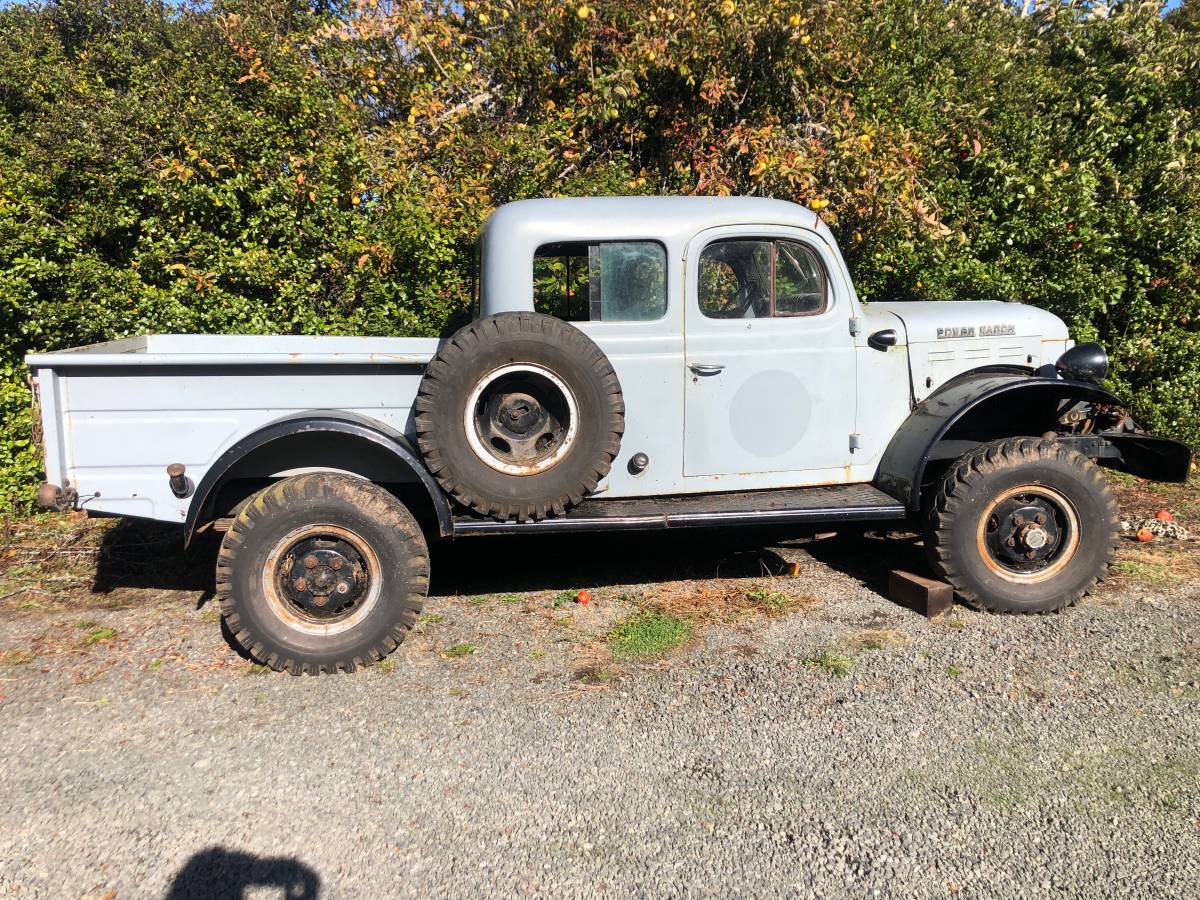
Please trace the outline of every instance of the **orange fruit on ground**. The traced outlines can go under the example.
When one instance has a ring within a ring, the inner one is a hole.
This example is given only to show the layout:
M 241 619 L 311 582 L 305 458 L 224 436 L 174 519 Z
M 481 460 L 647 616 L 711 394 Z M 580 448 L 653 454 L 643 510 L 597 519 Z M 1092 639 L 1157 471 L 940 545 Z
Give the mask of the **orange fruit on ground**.
M 1174 520 L 1174 518 L 1171 512 L 1165 508 L 1161 508 L 1156 512 L 1155 517 L 1158 521 L 1170 522 Z
M 1136 533 L 1136 539 L 1141 542 L 1148 542 L 1154 540 L 1154 533 L 1146 528 L 1141 528 Z
M 580 605 L 586 605 L 591 601 L 591 594 L 586 590 L 582 590 L 578 592 L 576 600 Z

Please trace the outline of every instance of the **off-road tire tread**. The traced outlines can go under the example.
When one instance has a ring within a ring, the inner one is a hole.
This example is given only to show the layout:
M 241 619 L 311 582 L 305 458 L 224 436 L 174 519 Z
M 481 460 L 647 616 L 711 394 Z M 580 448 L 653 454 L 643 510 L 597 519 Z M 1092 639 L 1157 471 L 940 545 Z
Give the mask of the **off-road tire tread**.
M 1115 553 L 1119 537 L 1119 509 L 1116 496 L 1097 465 L 1079 452 L 1056 441 L 1041 438 L 1024 437 L 997 440 L 980 446 L 957 460 L 942 477 L 928 510 L 925 531 L 925 543 L 928 559 L 936 574 L 951 584 L 957 593 L 967 604 L 980 609 L 992 609 L 988 601 L 965 584 L 959 565 L 950 549 L 950 541 L 966 490 L 973 482 L 985 475 L 1003 468 L 1045 460 L 1057 460 L 1077 468 L 1084 472 L 1106 511 L 1106 523 L 1109 531 L 1107 552 L 1101 572 L 1076 590 L 1065 595 L 1053 608 L 1020 610 L 1005 608 L 1006 612 L 1037 615 L 1044 615 L 1068 608 L 1093 591 L 1098 583 L 1104 580 Z
M 368 667 L 388 656 L 402 643 L 416 622 L 422 608 L 429 582 L 429 560 L 426 542 L 418 524 L 405 507 L 383 488 L 353 476 L 334 473 L 312 473 L 285 478 L 258 492 L 234 519 L 220 546 L 216 569 L 215 592 L 220 612 L 230 633 L 255 662 L 294 675 L 349 673 Z M 403 581 L 412 588 L 403 599 L 403 610 L 386 635 L 365 652 L 318 664 L 267 651 L 263 644 L 244 623 L 233 589 L 233 563 L 258 523 L 277 513 L 335 495 L 351 502 L 420 551 L 408 555 L 408 570 Z
M 625 408 L 620 383 L 607 357 L 593 341 L 580 330 L 549 316 L 528 312 L 495 314 L 468 324 L 443 343 L 427 367 L 414 402 L 417 442 L 427 467 L 444 491 L 461 505 L 483 515 L 501 520 L 538 520 L 561 515 L 581 502 L 609 472 L 618 453 L 625 426 Z M 535 335 L 557 342 L 566 342 L 571 353 L 585 364 L 599 381 L 601 392 L 605 399 L 607 418 L 605 434 L 597 446 L 580 449 L 595 454 L 594 463 L 577 484 L 565 488 L 556 496 L 537 501 L 506 501 L 483 497 L 466 486 L 447 467 L 439 446 L 437 426 L 444 400 L 443 386 L 448 375 L 466 362 L 489 340 L 520 334 Z

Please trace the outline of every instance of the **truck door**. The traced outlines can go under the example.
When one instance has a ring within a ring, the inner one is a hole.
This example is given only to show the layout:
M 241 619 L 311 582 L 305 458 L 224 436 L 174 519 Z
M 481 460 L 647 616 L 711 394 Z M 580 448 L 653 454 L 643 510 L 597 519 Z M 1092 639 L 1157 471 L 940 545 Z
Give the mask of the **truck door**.
M 817 234 L 797 228 L 735 228 L 707 229 L 692 240 L 687 251 L 685 319 L 685 476 L 752 476 L 757 473 L 797 473 L 768 478 L 741 477 L 728 488 L 795 485 L 848 480 L 844 468 L 851 463 L 850 437 L 855 423 L 856 374 L 855 349 L 849 326 L 851 303 L 837 258 Z

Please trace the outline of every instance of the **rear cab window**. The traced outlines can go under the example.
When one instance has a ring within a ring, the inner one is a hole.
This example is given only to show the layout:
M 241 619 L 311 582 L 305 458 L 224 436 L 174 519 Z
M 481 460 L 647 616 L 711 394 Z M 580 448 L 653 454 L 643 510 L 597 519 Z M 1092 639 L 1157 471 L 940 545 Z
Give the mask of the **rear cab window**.
M 655 241 L 608 241 L 604 242 L 564 242 L 541 245 L 536 251 L 533 264 L 534 310 L 568 321 L 578 322 L 593 321 L 653 321 L 665 316 L 667 301 L 667 263 L 665 246 Z

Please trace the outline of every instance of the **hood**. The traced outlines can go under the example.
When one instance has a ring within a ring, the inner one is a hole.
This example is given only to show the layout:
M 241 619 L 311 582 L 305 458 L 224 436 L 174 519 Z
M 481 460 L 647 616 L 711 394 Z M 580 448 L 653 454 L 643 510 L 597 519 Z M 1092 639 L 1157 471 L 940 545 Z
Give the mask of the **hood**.
M 1017 303 L 982 301 L 908 301 L 904 302 L 873 302 L 870 306 L 883 308 L 897 315 L 904 324 L 909 344 L 931 341 L 1014 336 L 1021 337 L 1035 337 L 1045 341 L 1065 341 L 1068 337 L 1068 328 L 1062 320 L 1045 310 Z
M 1036 371 L 1056 360 L 1069 346 L 1067 326 L 1057 316 L 1035 307 L 1015 303 L 972 301 L 882 302 L 866 304 L 870 308 L 890 312 L 902 321 L 906 335 L 913 397 L 918 403 L 948 380 L 971 370 L 1001 366 Z

